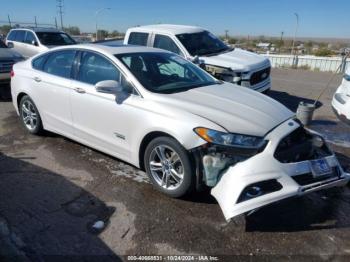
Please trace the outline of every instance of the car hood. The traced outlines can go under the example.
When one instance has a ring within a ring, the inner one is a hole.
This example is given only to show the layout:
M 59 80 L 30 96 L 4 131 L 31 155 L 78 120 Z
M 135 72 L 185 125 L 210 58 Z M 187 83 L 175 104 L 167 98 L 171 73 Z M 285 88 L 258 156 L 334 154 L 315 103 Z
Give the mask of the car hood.
M 264 136 L 275 127 L 281 123 L 294 116 L 294 113 L 275 100 L 267 96 L 243 87 L 228 83 L 220 84 L 197 88 L 174 94 L 160 95 L 162 103 L 168 106 L 172 106 L 177 109 L 181 109 L 211 121 L 227 130 L 228 132 L 259 136 Z
M 23 59 L 23 55 L 22 57 L 20 54 L 13 50 L 9 48 L 0 48 L 0 60 L 14 60 L 18 61 Z
M 233 70 L 246 71 L 250 71 L 255 69 L 259 69 L 263 67 L 270 66 L 270 62 L 267 58 L 257 54 L 237 48 L 229 52 L 223 53 L 218 55 L 210 56 L 204 56 L 199 58 L 206 64 L 212 65 L 229 68 Z

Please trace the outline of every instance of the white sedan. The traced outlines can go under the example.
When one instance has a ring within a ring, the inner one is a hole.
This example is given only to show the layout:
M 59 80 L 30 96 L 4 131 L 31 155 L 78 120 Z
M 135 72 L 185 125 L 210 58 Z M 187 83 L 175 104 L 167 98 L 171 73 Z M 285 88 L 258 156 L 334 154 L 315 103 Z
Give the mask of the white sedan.
M 333 97 L 332 102 L 332 107 L 335 113 L 339 119 L 348 124 L 350 124 L 350 67 L 348 67 L 343 77 L 341 84 L 336 91 Z
M 293 113 L 275 100 L 246 88 L 219 81 L 192 63 L 170 52 L 151 48 L 127 46 L 113 47 L 94 45 L 80 45 L 56 48 L 15 65 L 12 74 L 12 92 L 13 102 L 25 128 L 32 134 L 40 134 L 45 130 L 57 133 L 128 162 L 146 171 L 156 189 L 172 197 L 180 197 L 194 189 L 204 186 L 212 187 L 211 194 L 217 199 L 227 220 L 235 216 L 288 197 L 299 195 L 330 187 L 344 185 L 349 181 L 350 177 L 339 164 L 334 154 L 319 135 L 306 131 L 294 117 Z

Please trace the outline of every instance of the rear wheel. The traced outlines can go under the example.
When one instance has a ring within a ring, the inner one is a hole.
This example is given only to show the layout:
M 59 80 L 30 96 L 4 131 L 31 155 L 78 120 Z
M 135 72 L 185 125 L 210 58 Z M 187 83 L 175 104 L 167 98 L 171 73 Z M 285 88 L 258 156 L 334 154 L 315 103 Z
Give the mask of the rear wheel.
M 38 135 L 42 133 L 43 131 L 42 121 L 37 108 L 34 103 L 29 96 L 25 95 L 26 96 L 23 96 L 20 102 L 19 109 L 21 120 L 23 125 L 26 129 L 26 130 L 32 134 Z
M 153 184 L 156 189 L 172 197 L 181 197 L 193 190 L 195 178 L 192 166 L 191 165 L 189 156 L 187 152 L 175 139 L 168 137 L 158 137 L 150 142 L 146 149 L 144 157 L 145 169 Z

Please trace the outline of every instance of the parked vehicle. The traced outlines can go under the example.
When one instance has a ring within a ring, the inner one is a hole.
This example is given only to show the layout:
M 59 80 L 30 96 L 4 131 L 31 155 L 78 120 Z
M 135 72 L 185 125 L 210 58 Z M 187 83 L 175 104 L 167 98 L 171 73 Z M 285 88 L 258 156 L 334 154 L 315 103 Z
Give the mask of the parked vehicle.
M 17 28 L 11 30 L 7 36 L 6 41 L 7 46 L 13 49 L 22 55 L 27 58 L 44 51 L 57 46 L 68 45 L 76 44 L 75 40 L 72 39 L 69 35 L 64 32 L 60 31 L 56 29 L 48 28 Z
M 0 40 L 0 83 L 3 82 L 10 82 L 10 74 L 13 64 L 24 59 L 20 54 L 8 48 L 5 44 L 5 43 Z
M 159 24 L 161 25 L 154 25 L 142 26 L 128 29 L 124 40 L 124 44 L 138 45 L 154 47 L 164 49 L 173 52 L 202 66 L 206 71 L 210 73 L 218 79 L 225 81 L 230 82 L 262 92 L 267 92 L 271 87 L 270 72 L 271 68 L 270 61 L 266 58 L 257 54 L 237 48 L 233 48 L 228 46 L 214 35 L 208 31 L 202 28 L 193 26 L 171 25 Z
M 340 120 L 341 120 L 349 124 L 350 124 L 350 67 L 348 67 L 343 77 L 342 83 L 341 84 L 336 91 L 333 97 L 332 102 L 332 106 L 333 110 Z
M 173 53 L 158 49 L 133 46 L 111 47 L 91 44 L 56 48 L 15 65 L 11 84 L 13 103 L 27 132 L 38 135 L 45 129 L 65 136 L 130 163 L 146 171 L 155 188 L 171 197 L 179 197 L 204 184 L 212 188 L 211 193 L 218 201 L 227 219 L 285 198 L 304 194 L 322 189 L 346 184 L 350 177 L 342 168 L 322 137 L 304 129 L 294 117 L 294 113 L 275 100 L 251 90 L 218 80 L 194 64 Z

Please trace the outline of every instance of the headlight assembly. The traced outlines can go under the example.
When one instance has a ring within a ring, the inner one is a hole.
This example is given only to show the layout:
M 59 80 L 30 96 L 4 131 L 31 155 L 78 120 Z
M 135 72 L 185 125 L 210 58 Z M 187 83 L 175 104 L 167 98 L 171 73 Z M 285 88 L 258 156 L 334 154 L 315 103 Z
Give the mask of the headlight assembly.
M 234 147 L 247 148 L 256 149 L 261 147 L 265 143 L 264 139 L 260 137 L 240 134 L 231 133 L 227 133 L 214 130 L 202 127 L 198 127 L 194 129 L 195 133 L 207 142 L 219 145 L 230 146 Z

